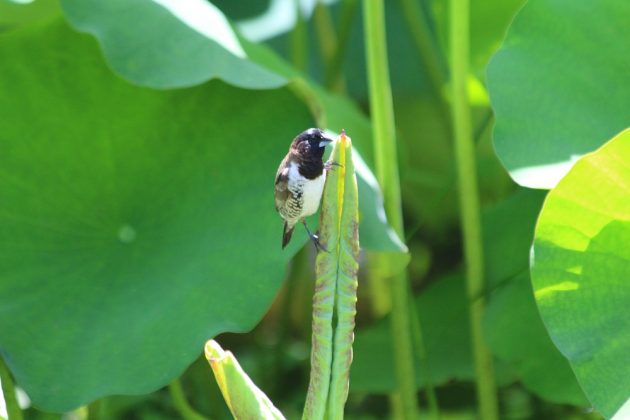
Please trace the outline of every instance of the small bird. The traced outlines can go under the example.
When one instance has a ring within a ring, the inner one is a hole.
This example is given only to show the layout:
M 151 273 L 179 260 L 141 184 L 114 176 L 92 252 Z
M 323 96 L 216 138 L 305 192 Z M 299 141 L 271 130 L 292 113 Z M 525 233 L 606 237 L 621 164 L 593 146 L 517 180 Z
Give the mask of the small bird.
M 275 207 L 285 222 L 283 231 L 282 248 L 284 249 L 290 240 L 295 226 L 299 221 L 303 223 L 309 236 L 314 243 L 317 249 L 325 249 L 319 242 L 318 237 L 310 232 L 304 217 L 314 214 L 318 209 L 324 188 L 326 173 L 325 169 L 329 166 L 322 161 L 326 145 L 330 144 L 333 140 L 325 136 L 322 130 L 315 128 L 311 128 L 299 134 L 292 142 L 288 153 L 279 165 L 275 181 Z

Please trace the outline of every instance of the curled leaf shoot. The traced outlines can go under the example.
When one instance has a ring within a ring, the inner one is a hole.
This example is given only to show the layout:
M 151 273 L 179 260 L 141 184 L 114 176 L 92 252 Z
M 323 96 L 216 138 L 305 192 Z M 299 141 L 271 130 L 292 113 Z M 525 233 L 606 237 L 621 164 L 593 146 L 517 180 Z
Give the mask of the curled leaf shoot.
M 349 379 L 349 370 L 352 358 L 352 348 L 356 300 L 358 260 L 359 247 L 358 238 L 358 191 L 352 156 L 351 140 L 343 132 L 335 143 L 330 159 L 337 164 L 328 171 L 320 215 L 320 240 L 329 252 L 319 252 L 316 261 L 316 272 L 317 276 L 313 301 L 313 328 L 311 362 L 311 375 L 303 419 L 337 419 L 343 417 L 343 408 L 347 398 Z M 336 312 L 337 319 L 336 328 L 333 328 L 333 316 Z
M 209 340 L 205 346 L 204 353 L 214 373 L 218 385 L 231 412 L 235 419 L 255 419 L 253 418 L 284 420 L 285 418 L 269 399 L 254 383 L 244 371 L 232 353 L 223 349 L 215 340 Z

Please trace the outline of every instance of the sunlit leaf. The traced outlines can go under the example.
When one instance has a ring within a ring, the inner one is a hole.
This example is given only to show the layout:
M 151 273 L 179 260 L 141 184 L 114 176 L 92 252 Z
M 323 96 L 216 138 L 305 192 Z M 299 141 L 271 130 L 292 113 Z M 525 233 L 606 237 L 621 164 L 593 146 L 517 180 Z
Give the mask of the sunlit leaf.
M 536 300 L 542 317 L 554 343 L 569 361 L 586 395 L 597 410 L 609 418 L 630 399 L 630 357 L 627 350 L 630 346 L 630 313 L 626 310 L 630 302 L 630 290 L 628 286 L 630 269 L 630 130 L 626 130 L 595 152 L 582 158 L 548 195 L 537 224 L 531 271 Z
M 286 79 L 250 61 L 230 25 L 221 11 L 209 2 L 202 0 L 109 0 L 104 2 L 97 0 L 61 0 L 63 9 L 71 24 L 77 29 L 94 35 L 98 40 L 111 67 L 124 78 L 135 84 L 157 88 L 168 88 L 193 86 L 217 77 L 237 87 L 264 89 L 276 88 L 286 83 Z

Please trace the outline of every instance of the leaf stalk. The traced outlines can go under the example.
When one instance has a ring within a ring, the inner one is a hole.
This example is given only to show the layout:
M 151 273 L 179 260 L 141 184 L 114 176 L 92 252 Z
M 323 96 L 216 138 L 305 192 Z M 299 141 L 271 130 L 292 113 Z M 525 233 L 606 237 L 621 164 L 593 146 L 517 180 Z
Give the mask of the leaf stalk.
M 474 144 L 472 136 L 471 115 L 466 86 L 469 57 L 469 0 L 451 0 L 449 18 L 450 34 L 451 82 L 453 106 L 452 110 L 455 144 L 455 153 L 459 187 L 460 213 L 463 234 L 464 250 L 472 339 L 473 354 L 476 372 L 477 394 L 479 409 L 479 417 L 485 420 L 498 420 L 498 405 L 493 370 L 492 356 L 483 339 L 482 320 L 485 303 L 483 296 L 484 282 L 483 251 Z
M 182 419 L 187 420 L 208 420 L 204 416 L 199 413 L 191 406 L 186 398 L 181 382 L 178 377 L 169 384 L 168 389 L 172 399 L 174 406 L 180 414 Z
M 363 3 L 363 14 L 371 114 L 374 136 L 376 174 L 383 191 L 385 208 L 389 221 L 399 237 L 404 238 L 404 233 L 394 120 L 393 103 L 389 76 L 385 29 L 384 2 L 380 0 L 368 0 Z M 394 352 L 393 356 L 399 395 L 393 400 L 399 400 L 403 418 L 415 419 L 418 413 L 409 306 L 409 287 L 406 272 L 402 271 L 391 279 L 392 299 L 392 336 Z

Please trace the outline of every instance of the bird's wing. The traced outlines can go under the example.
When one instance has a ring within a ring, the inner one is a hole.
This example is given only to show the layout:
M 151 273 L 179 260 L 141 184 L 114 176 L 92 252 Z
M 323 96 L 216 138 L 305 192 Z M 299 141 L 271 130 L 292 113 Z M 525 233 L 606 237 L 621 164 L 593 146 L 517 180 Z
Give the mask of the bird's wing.
M 275 203 L 276 211 L 283 207 L 288 198 L 290 192 L 288 188 L 288 179 L 289 169 L 285 164 L 281 164 L 276 175 L 275 186 Z

